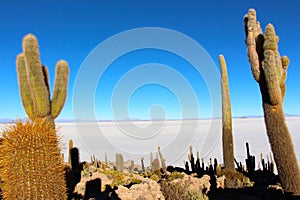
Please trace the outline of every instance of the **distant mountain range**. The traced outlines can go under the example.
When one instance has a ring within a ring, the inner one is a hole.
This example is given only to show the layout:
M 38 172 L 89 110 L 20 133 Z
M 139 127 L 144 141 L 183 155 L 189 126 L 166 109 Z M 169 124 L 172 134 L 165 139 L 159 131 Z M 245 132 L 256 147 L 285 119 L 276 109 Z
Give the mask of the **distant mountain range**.
M 115 120 L 104 120 L 86 119 L 80 119 L 76 120 L 72 119 L 59 119 L 55 121 L 57 122 L 64 123 L 81 122 L 111 122 Z M 1 118 L 3 119 L 0 119 L 0 124 L 3 124 L 12 123 L 18 120 L 14 119 L 6 118 Z M 263 118 L 263 115 L 250 115 L 248 116 L 243 116 L 233 117 L 234 119 L 243 118 Z M 146 119 L 142 119 L 134 118 L 133 119 L 129 119 L 119 120 L 120 121 L 150 121 Z M 300 117 L 300 115 L 294 114 L 285 114 L 286 117 Z M 168 119 L 168 121 L 179 120 L 177 119 Z M 163 119 L 154 119 L 152 120 L 157 121 L 161 120 Z M 25 118 L 23 119 L 18 119 L 24 121 L 27 119 Z M 189 120 L 197 120 L 195 119 L 186 119 Z M 207 119 L 211 119 L 209 118 L 204 118 Z

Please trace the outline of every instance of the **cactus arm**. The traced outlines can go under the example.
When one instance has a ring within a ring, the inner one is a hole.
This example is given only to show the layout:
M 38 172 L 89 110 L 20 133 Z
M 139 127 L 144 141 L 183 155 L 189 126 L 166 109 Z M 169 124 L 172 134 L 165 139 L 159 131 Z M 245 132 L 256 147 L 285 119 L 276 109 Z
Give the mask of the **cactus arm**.
M 250 63 L 251 69 L 254 79 L 258 82 L 260 79 L 260 67 L 259 56 L 256 50 L 256 39 L 258 35 L 259 35 L 261 31 L 259 23 L 256 20 L 256 14 L 255 10 L 251 9 L 250 9 L 248 14 L 246 15 L 244 19 L 244 23 L 246 35 L 246 42 L 248 53 L 248 58 Z
M 223 129 L 222 133 L 223 147 L 223 153 L 224 163 L 226 168 L 234 170 L 235 169 L 234 164 L 234 156 L 233 145 L 232 126 L 231 107 L 230 100 L 230 96 L 228 78 L 227 68 L 225 59 L 223 55 L 219 55 L 219 60 L 221 71 L 221 77 L 222 97 L 222 119 Z
M 263 69 L 265 77 L 265 81 L 267 88 L 269 99 L 269 103 L 273 105 L 276 105 L 282 103 L 282 96 L 281 91 L 280 82 L 282 78 L 283 70 L 282 64 L 278 50 L 278 36 L 276 36 L 274 28 L 272 24 L 268 24 L 265 31 L 265 39 L 263 47 L 264 49 L 264 54 Z
M 286 85 L 285 85 L 287 74 L 287 69 L 290 62 L 289 58 L 286 56 L 282 56 L 281 60 L 282 64 L 282 74 L 280 82 L 280 86 L 282 98 L 282 102 L 283 101 L 285 96 L 286 90 Z
M 277 104 L 281 103 L 281 94 L 279 85 L 276 72 L 275 61 L 275 53 L 270 50 L 266 50 L 264 53 L 265 60 L 264 58 L 263 68 L 265 76 L 265 82 L 266 84 L 268 97 L 264 99 L 266 100 L 265 101 L 273 105 L 279 105 Z
M 66 61 L 60 60 L 62 61 L 58 61 L 56 67 L 56 75 L 55 82 L 54 91 L 51 104 L 51 113 L 54 118 L 56 118 L 60 113 L 64 105 L 66 99 L 67 93 L 68 84 L 69 70 L 68 64 Z
M 30 87 L 26 69 L 25 61 L 24 56 L 23 54 L 19 54 L 17 57 L 16 62 L 18 78 L 18 80 L 20 88 L 20 92 L 22 103 L 26 112 L 30 119 L 31 118 L 35 118 L 36 116 L 34 108 L 34 104 L 32 99 Z
M 39 117 L 45 117 L 49 115 L 50 113 L 50 107 L 49 92 L 46 85 L 44 80 L 45 80 L 40 59 L 37 40 L 36 37 L 31 34 L 28 35 L 23 38 L 23 50 L 25 57 L 25 61 L 29 78 L 30 85 L 33 98 L 33 100 L 36 110 L 36 115 Z

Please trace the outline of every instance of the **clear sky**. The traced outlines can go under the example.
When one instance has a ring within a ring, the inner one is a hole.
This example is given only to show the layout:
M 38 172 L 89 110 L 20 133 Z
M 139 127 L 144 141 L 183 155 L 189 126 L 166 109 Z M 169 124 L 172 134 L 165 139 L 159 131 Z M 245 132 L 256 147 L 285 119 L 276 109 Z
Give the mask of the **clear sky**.
M 224 54 L 227 61 L 231 96 L 232 112 L 234 116 L 262 115 L 261 98 L 258 86 L 251 74 L 246 51 L 243 21 L 243 17 L 247 12 L 249 8 L 255 8 L 263 29 L 269 23 L 273 23 L 280 39 L 279 48 L 281 55 L 288 55 L 291 61 L 288 71 L 287 90 L 284 106 L 285 112 L 289 114 L 300 114 L 300 95 L 299 91 L 300 75 L 300 2 L 296 0 L 279 1 L 269 0 L 264 1 L 258 0 L 213 0 L 209 1 L 193 0 L 180 1 L 176 0 L 145 0 L 127 1 L 117 0 L 79 1 L 75 0 L 69 1 L 1 1 L 0 6 L 0 102 L 0 118 L 22 118 L 26 116 L 19 95 L 15 63 L 16 55 L 22 51 L 21 42 L 24 35 L 32 33 L 38 37 L 42 63 L 49 67 L 52 87 L 54 82 L 55 63 L 60 59 L 64 59 L 68 61 L 71 70 L 67 101 L 59 118 L 74 118 L 73 96 L 76 91 L 75 84 L 83 62 L 94 48 L 102 42 L 119 33 L 136 28 L 151 27 L 165 28 L 179 32 L 200 43 L 218 67 L 218 54 Z M 204 117 L 211 117 L 211 105 L 210 94 L 206 87 L 205 82 L 188 61 L 173 53 L 158 49 L 145 48 L 122 55 L 109 66 L 95 87 L 93 103 L 96 117 L 104 120 L 133 118 L 144 119 L 165 117 L 169 119 Z M 137 83 L 136 87 L 130 85 L 132 81 L 126 82 L 126 77 L 133 68 L 137 69 L 138 77 L 142 80 L 146 80 L 143 84 Z M 198 108 L 193 107 L 188 93 L 191 88 L 194 92 Z M 118 91 L 123 91 L 131 87 L 129 98 L 122 99 Z M 84 103 L 89 102 L 83 94 L 79 112 L 85 113 Z M 117 44 L 112 45 L 114 49 L 123 48 Z M 168 69 L 173 75 L 168 77 Z M 152 82 L 151 78 L 161 78 Z M 129 114 L 123 114 L 124 108 Z M 150 73 L 146 70 L 154 68 Z M 186 84 L 186 90 L 181 84 Z M 86 84 L 90 81 L 87 77 Z M 100 54 L 99 60 L 103 59 Z M 142 70 L 138 71 L 137 66 Z

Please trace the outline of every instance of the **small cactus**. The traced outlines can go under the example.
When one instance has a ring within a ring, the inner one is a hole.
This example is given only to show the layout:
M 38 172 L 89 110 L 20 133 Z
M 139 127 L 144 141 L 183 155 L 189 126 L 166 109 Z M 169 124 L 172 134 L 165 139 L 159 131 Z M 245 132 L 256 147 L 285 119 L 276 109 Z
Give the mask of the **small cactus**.
M 255 156 L 253 156 L 250 154 L 250 150 L 249 145 L 250 144 L 246 143 L 247 159 L 245 160 L 246 162 L 247 171 L 250 178 L 250 179 L 253 178 L 254 173 L 255 169 Z
M 161 164 L 162 169 L 165 174 L 167 170 L 166 162 L 166 160 L 163 156 L 163 155 L 160 150 L 160 146 L 158 146 L 158 153 L 160 158 Z
M 68 163 L 70 167 L 71 165 L 71 151 L 73 148 L 73 142 L 70 138 L 69 142 L 69 146 L 68 159 Z
M 150 152 L 150 163 L 152 171 L 153 169 L 153 165 L 152 167 L 153 159 L 153 154 L 154 153 Z
M 190 152 L 188 156 L 188 158 L 190 162 L 192 173 L 195 173 L 196 172 L 195 161 L 194 163 L 195 160 L 193 154 L 193 148 L 194 147 L 190 146 Z
M 105 165 L 108 166 L 108 162 L 107 153 L 105 151 Z
M 145 172 L 144 157 L 143 156 L 141 159 L 142 172 Z
M 71 150 L 70 148 L 70 165 L 66 165 L 65 168 L 65 174 L 66 178 L 67 188 L 68 199 L 72 198 L 75 187 L 80 181 L 81 179 L 81 172 L 83 169 L 83 165 L 80 163 L 79 152 L 78 148 L 74 147 L 73 146 Z
M 152 162 L 151 164 L 152 170 L 155 174 L 160 175 L 160 167 L 161 169 L 160 163 L 158 158 L 155 158 Z
M 122 172 L 123 172 L 124 168 L 124 164 L 123 155 L 120 153 L 116 153 L 116 167 L 117 171 Z

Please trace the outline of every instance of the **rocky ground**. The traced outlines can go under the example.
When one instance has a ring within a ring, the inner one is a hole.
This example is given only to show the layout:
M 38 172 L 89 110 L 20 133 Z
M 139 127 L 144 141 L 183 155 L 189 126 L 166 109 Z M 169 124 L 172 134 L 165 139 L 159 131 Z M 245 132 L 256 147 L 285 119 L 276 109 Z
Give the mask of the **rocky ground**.
M 211 159 L 205 167 L 203 160 L 200 166 L 200 158 L 195 159 L 191 153 L 185 169 L 171 166 L 166 167 L 164 162 L 159 162 L 158 157 L 154 158 L 150 167 L 143 167 L 140 165 L 136 165 L 130 160 L 124 162 L 122 157 L 122 162 L 102 162 L 93 157 L 90 162 L 79 162 L 78 150 L 76 150 L 71 163 L 65 163 L 66 180 L 68 192 L 68 200 L 209 200 L 281 200 L 300 200 L 300 196 L 294 196 L 283 192 L 278 176 L 273 173 L 274 168 L 271 162 L 265 163 L 262 158 L 263 168 L 255 171 L 253 165 L 248 163 L 248 166 L 244 166 L 236 161 L 237 169 L 233 170 L 224 169 L 222 165 L 218 164 L 216 158 L 213 162 Z M 246 160 L 250 160 L 251 156 L 250 154 Z M 161 161 L 165 160 L 161 154 Z M 0 192 L 1 190 L 1 180 L 0 182 Z M 0 200 L 2 199 L 0 194 Z
M 141 166 L 133 165 L 131 161 L 124 162 L 124 169 L 121 171 L 116 170 L 115 163 L 104 164 L 98 161 L 95 163 L 84 163 L 81 171 L 79 180 L 75 185 L 72 195 L 69 195 L 69 200 L 190 200 L 206 200 L 210 199 L 215 200 L 275 200 L 286 199 L 295 200 L 300 199 L 300 197 L 294 196 L 290 194 L 285 194 L 281 188 L 279 183 L 276 183 L 276 176 L 267 175 L 262 171 L 258 170 L 254 174 L 256 182 L 252 182 L 249 178 L 240 173 L 227 173 L 227 178 L 222 170 L 216 174 L 205 174 L 200 177 L 196 174 L 191 173 L 177 172 L 185 169 L 169 167 L 167 172 L 163 170 L 154 172 L 149 167 L 143 171 Z
M 141 171 L 141 166 L 130 166 L 130 160 L 124 163 L 124 170 L 121 172 L 114 169 L 114 163 L 110 163 L 108 166 L 104 164 L 98 164 L 97 168 L 95 164 L 86 164 L 81 174 L 81 179 L 74 189 L 74 195 L 71 199 L 77 200 L 98 199 L 103 199 L 140 200 L 171 200 L 182 199 L 186 200 L 190 199 L 197 200 L 195 199 L 204 200 L 210 199 L 221 200 L 266 200 L 289 199 L 300 199 L 284 193 L 279 184 L 270 185 L 266 183 L 267 179 L 258 183 L 251 182 L 249 178 L 240 173 L 224 175 L 225 174 L 213 175 L 206 174 L 199 178 L 197 174 L 187 174 L 183 172 L 178 172 L 172 167 L 168 167 L 168 172 L 152 172 L 150 168 L 146 169 L 146 173 Z M 257 176 L 263 177 L 258 170 Z

